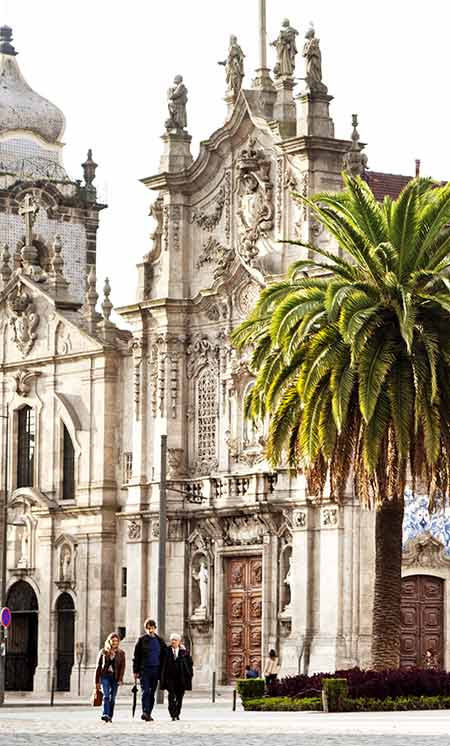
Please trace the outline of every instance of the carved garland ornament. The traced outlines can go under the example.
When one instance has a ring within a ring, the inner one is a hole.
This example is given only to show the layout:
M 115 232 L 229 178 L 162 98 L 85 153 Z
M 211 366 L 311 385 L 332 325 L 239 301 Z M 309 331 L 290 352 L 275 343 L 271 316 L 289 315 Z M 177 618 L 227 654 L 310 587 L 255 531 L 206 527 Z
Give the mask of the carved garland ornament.
M 209 236 L 202 248 L 197 264 L 197 269 L 199 269 L 206 264 L 215 262 L 217 266 L 214 272 L 214 278 L 216 279 L 224 275 L 229 268 L 234 258 L 235 254 L 234 250 L 224 246 L 212 236 Z
M 9 314 L 9 323 L 12 328 L 12 336 L 13 340 L 23 357 L 27 356 L 31 350 L 37 338 L 36 330 L 39 324 L 40 318 L 33 303 L 31 296 L 19 282 L 15 290 L 7 300 L 7 307 Z
M 193 210 L 190 222 L 196 224 L 201 228 L 210 232 L 218 225 L 222 216 L 227 197 L 227 182 L 221 186 L 217 195 L 215 198 L 214 207 L 212 212 L 208 214 L 199 209 Z

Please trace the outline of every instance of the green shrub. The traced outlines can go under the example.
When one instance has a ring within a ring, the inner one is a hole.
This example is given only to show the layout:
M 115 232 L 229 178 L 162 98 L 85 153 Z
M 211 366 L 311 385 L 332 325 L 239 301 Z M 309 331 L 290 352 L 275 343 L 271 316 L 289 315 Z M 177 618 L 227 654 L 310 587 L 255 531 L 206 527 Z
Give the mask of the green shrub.
M 323 680 L 323 690 L 325 699 L 324 708 L 325 710 L 325 701 L 327 704 L 327 708 L 329 712 L 340 712 L 344 710 L 344 705 L 348 697 L 348 687 L 347 680 L 343 678 L 331 678 Z
M 406 697 L 379 699 L 371 698 L 345 699 L 342 704 L 342 710 L 348 712 L 363 711 L 367 712 L 386 711 L 437 710 L 450 709 L 450 696 L 425 696 L 417 697 Z M 265 697 L 243 700 L 243 704 L 245 711 L 322 711 L 322 700 L 318 697 L 295 699 L 288 697 Z
M 316 697 L 299 699 L 292 699 L 288 697 L 275 697 L 271 698 L 266 697 L 262 698 L 256 698 L 243 701 L 243 706 L 246 711 L 322 711 L 322 701 L 320 697 Z
M 251 679 L 238 679 L 236 683 L 236 688 L 241 698 L 243 705 L 246 700 L 259 698 L 264 696 L 265 690 L 265 680 L 261 678 L 255 678 Z

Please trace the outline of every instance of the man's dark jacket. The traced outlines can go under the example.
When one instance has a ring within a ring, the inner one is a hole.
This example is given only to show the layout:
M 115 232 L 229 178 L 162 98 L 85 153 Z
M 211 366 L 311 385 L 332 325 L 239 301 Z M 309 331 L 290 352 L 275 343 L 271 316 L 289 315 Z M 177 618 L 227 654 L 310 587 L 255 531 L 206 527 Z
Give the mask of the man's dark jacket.
M 193 667 L 193 660 L 185 648 L 179 648 L 176 660 L 173 654 L 173 650 L 171 646 L 167 646 L 160 678 L 160 683 L 161 689 L 166 689 L 170 691 L 189 691 L 192 689 Z
M 148 668 L 150 638 L 150 634 L 144 633 L 138 640 L 135 646 L 133 660 L 133 673 L 140 674 Z M 164 661 L 167 649 L 167 647 L 163 639 L 157 635 L 153 635 L 158 641 L 160 645 L 160 655 L 159 676 L 160 676 Z

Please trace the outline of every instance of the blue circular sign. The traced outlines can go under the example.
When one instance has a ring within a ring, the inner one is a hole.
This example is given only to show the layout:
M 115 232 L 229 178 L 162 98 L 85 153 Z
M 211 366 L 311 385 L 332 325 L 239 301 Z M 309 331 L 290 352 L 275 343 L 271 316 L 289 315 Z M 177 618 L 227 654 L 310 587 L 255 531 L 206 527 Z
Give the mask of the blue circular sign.
M 12 618 L 11 612 L 9 608 L 5 607 L 3 607 L 0 612 L 0 623 L 3 627 L 8 628 L 11 622 Z

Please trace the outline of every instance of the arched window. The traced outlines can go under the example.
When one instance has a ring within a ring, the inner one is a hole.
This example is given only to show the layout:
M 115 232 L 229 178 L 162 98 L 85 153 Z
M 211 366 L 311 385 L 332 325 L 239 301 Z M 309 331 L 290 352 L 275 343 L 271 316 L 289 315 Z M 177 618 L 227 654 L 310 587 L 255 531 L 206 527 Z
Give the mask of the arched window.
M 197 415 L 196 452 L 198 467 L 205 473 L 217 466 L 217 411 L 218 407 L 217 380 L 217 375 L 209 369 L 205 369 L 200 375 L 197 381 L 197 405 L 196 409 Z
M 65 425 L 63 425 L 63 471 L 62 494 L 62 500 L 74 499 L 75 495 L 75 453 L 71 437 Z
M 34 462 L 35 440 L 35 413 L 32 407 L 26 405 L 18 411 L 18 443 L 17 466 L 17 487 L 32 487 L 34 480 Z

